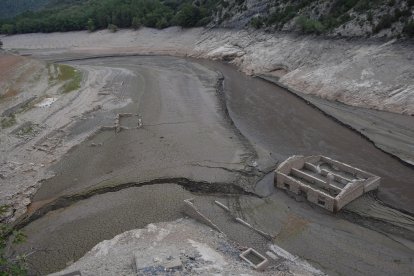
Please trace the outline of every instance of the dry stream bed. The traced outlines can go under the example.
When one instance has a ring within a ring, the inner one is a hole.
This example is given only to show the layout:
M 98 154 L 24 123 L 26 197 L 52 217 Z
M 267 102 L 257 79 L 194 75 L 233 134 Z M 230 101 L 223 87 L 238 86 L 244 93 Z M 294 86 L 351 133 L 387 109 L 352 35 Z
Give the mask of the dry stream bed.
M 229 65 L 208 61 L 198 61 L 162 56 L 142 57 L 133 56 L 76 60 L 67 62 L 89 72 L 104 68 L 113 74 L 108 85 L 96 92 L 102 97 L 114 96 L 116 109 L 104 108 L 92 112 L 71 127 L 71 136 L 102 126 L 113 126 L 116 114 L 132 114 L 119 120 L 122 131 L 108 130 L 99 132 L 72 149 L 51 168 L 55 176 L 45 181 L 34 197 L 28 213 L 18 224 L 28 236 L 28 241 L 18 249 L 24 252 L 35 250 L 29 258 L 31 272 L 38 274 L 54 272 L 77 260 L 99 242 L 131 229 L 141 228 L 149 223 L 174 220 L 182 216 L 182 199 L 196 197 L 205 213 L 213 212 L 211 201 L 218 199 L 230 206 L 231 210 L 254 225 L 276 236 L 274 242 L 330 275 L 409 275 L 413 268 L 414 219 L 408 214 L 414 210 L 413 169 L 378 149 L 370 142 L 355 132 L 341 125 L 287 91 L 263 80 L 246 76 Z M 378 194 L 365 196 L 351 203 L 344 211 L 334 215 L 273 188 L 271 176 L 266 175 L 280 162 L 293 154 L 323 154 L 353 165 L 381 176 L 383 180 Z M 263 249 L 262 241 L 251 241 L 248 233 L 240 230 L 236 225 L 226 223 L 225 233 L 234 240 Z

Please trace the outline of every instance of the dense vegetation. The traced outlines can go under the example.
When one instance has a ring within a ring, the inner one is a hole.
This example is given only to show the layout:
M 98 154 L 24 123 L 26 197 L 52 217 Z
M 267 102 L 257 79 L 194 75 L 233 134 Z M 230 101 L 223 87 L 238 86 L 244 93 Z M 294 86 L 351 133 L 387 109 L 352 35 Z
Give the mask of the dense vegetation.
M 392 29 L 393 33 L 400 35 L 413 36 L 413 14 L 414 0 L 335 0 L 331 1 L 325 0 L 305 0 L 301 1 L 289 0 L 284 1 L 269 1 L 266 12 L 262 13 L 258 16 L 254 16 L 250 21 L 250 25 L 256 28 L 265 28 L 277 30 L 287 29 L 292 30 L 292 20 L 298 31 L 305 33 L 312 33 L 317 34 L 328 33 L 351 22 L 365 28 L 366 36 L 374 35 L 385 29 Z M 236 10 L 239 8 L 235 6 L 229 9 L 231 15 L 231 10 Z M 403 25 L 402 33 L 399 25 Z
M 399 1 L 393 0 L 339 0 L 331 1 L 326 10 L 320 10 L 321 6 L 319 0 L 306 0 L 302 1 L 274 1 L 269 4 L 269 13 L 254 18 L 249 22 L 254 28 L 270 27 L 281 30 L 286 23 L 295 18 L 297 27 L 304 33 L 312 33 L 319 34 L 328 32 L 358 17 L 358 24 L 370 23 L 372 29 L 370 33 L 375 34 L 384 29 L 390 28 L 395 23 L 400 22 L 404 24 L 403 33 L 409 36 L 414 36 L 414 31 L 412 17 L 412 8 L 414 5 L 414 0 Z M 374 12 L 377 13 L 377 17 L 374 21 Z
M 46 6 L 49 1 L 50 0 L 0 0 L 1 1 L 0 8 L 0 18 L 12 17 L 21 13 L 28 10 L 32 10 L 32 11 L 40 9 Z
M 164 28 L 173 25 L 177 25 L 185 27 L 191 27 L 205 25 L 210 21 L 210 17 L 218 0 L 207 0 L 201 1 L 181 0 L 79 0 L 66 0 L 68 5 L 59 4 L 58 6 L 49 4 L 49 8 L 37 12 L 27 11 L 11 19 L 6 19 L 0 20 L 0 32 L 6 34 L 38 32 L 54 32 L 58 31 L 62 32 L 88 29 L 90 31 L 110 27 L 114 32 L 119 28 L 137 28 L 141 26 L 160 28 Z

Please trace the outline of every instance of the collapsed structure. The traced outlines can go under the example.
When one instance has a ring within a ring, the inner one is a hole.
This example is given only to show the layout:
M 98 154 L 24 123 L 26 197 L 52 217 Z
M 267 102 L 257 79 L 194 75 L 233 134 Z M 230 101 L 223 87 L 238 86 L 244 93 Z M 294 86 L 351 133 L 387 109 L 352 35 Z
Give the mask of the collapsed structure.
M 275 177 L 276 187 L 290 191 L 296 194 L 305 196 L 307 200 L 333 212 L 337 212 L 347 204 L 367 192 L 378 188 L 380 183 L 380 177 L 335 160 L 324 156 L 292 156 L 279 165 L 276 171 Z

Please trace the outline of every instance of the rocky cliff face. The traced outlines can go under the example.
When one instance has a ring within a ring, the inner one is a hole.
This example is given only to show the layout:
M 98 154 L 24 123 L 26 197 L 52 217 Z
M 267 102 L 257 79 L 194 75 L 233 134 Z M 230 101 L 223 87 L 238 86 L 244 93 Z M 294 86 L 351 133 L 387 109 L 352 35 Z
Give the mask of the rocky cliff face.
M 372 1 L 364 0 L 308 0 L 304 1 L 292 0 L 222 0 L 218 7 L 211 25 L 234 28 L 242 28 L 248 26 L 264 29 L 270 31 L 293 31 L 307 33 L 323 34 L 328 36 L 363 37 L 384 37 L 389 38 L 412 37 L 414 33 L 414 0 L 376 0 Z

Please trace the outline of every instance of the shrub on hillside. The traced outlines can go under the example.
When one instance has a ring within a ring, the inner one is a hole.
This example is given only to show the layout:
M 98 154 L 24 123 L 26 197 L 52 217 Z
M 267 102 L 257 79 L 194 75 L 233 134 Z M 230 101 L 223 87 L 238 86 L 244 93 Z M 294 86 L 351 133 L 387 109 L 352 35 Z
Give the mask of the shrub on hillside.
M 174 19 L 174 22 L 178 25 L 182 26 L 183 27 L 192 27 L 196 26 L 198 21 L 203 17 L 199 8 L 195 6 L 190 4 L 185 4 L 181 9 L 176 15 Z
M 10 24 L 3 24 L 0 29 L 0 33 L 10 35 L 14 33 L 14 26 Z
M 113 24 L 109 24 L 108 26 L 108 30 L 113 33 L 117 32 L 118 31 L 118 27 L 117 26 Z
M 264 24 L 262 17 L 258 16 L 259 17 L 255 17 L 251 19 L 250 24 L 253 27 L 257 29 L 261 28 Z
M 383 16 L 373 30 L 374 33 L 378 33 L 379 32 L 383 29 L 385 29 L 390 28 L 392 24 L 394 21 L 394 17 L 388 14 L 387 14 Z
M 299 27 L 303 33 L 308 33 L 306 34 L 312 33 L 319 34 L 323 33 L 324 27 L 322 23 L 317 20 L 311 19 L 304 16 L 300 16 L 297 20 L 296 23 Z
M 134 17 L 131 24 L 131 27 L 136 30 L 140 28 L 142 24 L 141 20 L 137 17 Z
M 90 18 L 89 18 L 87 22 L 87 28 L 89 32 L 91 32 L 95 31 L 96 28 L 95 25 L 94 21 Z
M 403 34 L 404 32 L 407 36 L 411 37 L 414 37 L 414 21 L 411 21 L 407 23 L 406 24 L 403 29 Z

